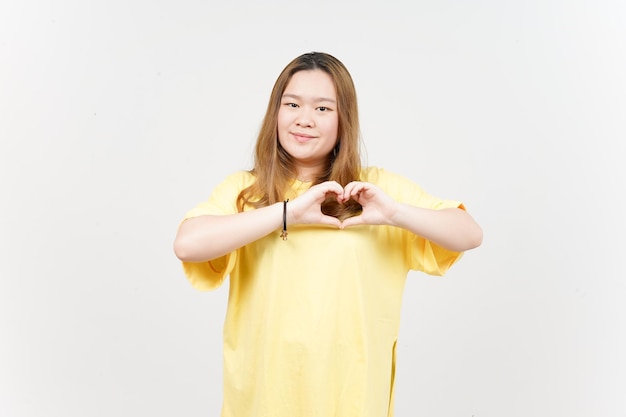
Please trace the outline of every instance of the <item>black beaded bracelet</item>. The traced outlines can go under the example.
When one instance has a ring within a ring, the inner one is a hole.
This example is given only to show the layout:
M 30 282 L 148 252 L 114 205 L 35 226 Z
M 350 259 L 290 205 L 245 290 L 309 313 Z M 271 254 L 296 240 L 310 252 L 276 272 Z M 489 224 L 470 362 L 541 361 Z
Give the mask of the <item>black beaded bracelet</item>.
M 287 240 L 287 234 L 288 236 L 287 227 L 287 203 L 290 199 L 286 199 L 283 203 L 283 229 L 280 236 L 283 240 Z

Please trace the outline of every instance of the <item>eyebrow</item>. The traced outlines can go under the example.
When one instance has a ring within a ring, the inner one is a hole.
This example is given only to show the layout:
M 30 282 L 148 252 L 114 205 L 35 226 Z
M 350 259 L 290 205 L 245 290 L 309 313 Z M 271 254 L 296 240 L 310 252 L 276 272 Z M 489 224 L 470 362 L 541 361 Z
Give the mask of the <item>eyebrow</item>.
M 313 98 L 314 103 L 315 102 L 326 102 L 335 103 L 337 102 L 333 99 L 324 97 L 317 97 Z M 293 94 L 283 94 L 282 98 L 292 98 L 298 100 L 302 100 L 304 99 L 300 96 Z

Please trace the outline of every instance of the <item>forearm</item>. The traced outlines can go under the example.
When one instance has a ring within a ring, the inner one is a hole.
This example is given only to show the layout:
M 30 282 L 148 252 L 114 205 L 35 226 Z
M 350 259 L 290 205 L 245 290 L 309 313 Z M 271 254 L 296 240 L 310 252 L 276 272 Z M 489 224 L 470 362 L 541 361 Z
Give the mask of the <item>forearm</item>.
M 283 203 L 277 203 L 267 207 L 231 215 L 215 216 L 200 216 L 186 220 L 180 226 L 174 242 L 174 252 L 180 260 L 190 262 L 201 262 L 215 259 L 265 236 L 281 227 L 282 219 Z
M 481 228 L 466 211 L 458 208 L 453 208 L 437 210 L 426 209 L 404 204 L 398 204 L 396 212 L 389 218 L 392 225 L 406 229 L 449 250 L 460 252 L 475 248 L 481 244 L 483 235 Z

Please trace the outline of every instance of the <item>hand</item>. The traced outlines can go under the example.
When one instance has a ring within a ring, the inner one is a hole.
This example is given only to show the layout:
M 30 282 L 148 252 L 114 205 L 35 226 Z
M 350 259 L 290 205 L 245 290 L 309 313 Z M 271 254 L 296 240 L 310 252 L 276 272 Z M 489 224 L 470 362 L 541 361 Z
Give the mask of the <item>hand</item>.
M 392 224 L 392 220 L 398 208 L 398 203 L 378 187 L 370 183 L 355 181 L 348 184 L 343 190 L 341 202 L 345 202 L 352 198 L 362 206 L 362 214 L 344 220 L 341 224 L 341 228 L 344 228 L 356 225 L 387 225 Z
M 321 209 L 321 205 L 325 200 L 329 194 L 334 194 L 340 204 L 343 202 L 344 190 L 339 183 L 332 181 L 328 181 L 313 186 L 301 195 L 288 203 L 287 216 L 287 220 L 288 224 L 324 224 L 341 228 L 341 221 L 334 217 L 325 215 Z
M 288 224 L 325 224 L 342 228 L 357 225 L 377 225 L 392 224 L 392 218 L 399 204 L 378 187 L 370 183 L 355 181 L 350 183 L 344 188 L 335 181 L 328 181 L 312 187 L 288 204 Z M 361 214 L 346 219 L 342 222 L 336 218 L 322 213 L 321 206 L 329 194 L 334 194 L 341 205 L 352 198 L 362 206 Z

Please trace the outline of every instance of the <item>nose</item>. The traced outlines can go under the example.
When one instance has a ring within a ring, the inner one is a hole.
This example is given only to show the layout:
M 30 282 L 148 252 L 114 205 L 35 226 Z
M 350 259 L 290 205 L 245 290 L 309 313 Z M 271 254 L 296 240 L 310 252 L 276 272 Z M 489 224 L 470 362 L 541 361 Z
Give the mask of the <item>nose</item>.
M 312 116 L 307 109 L 302 109 L 298 114 L 296 120 L 296 124 L 299 126 L 306 127 L 310 127 L 314 126 L 314 120 Z

